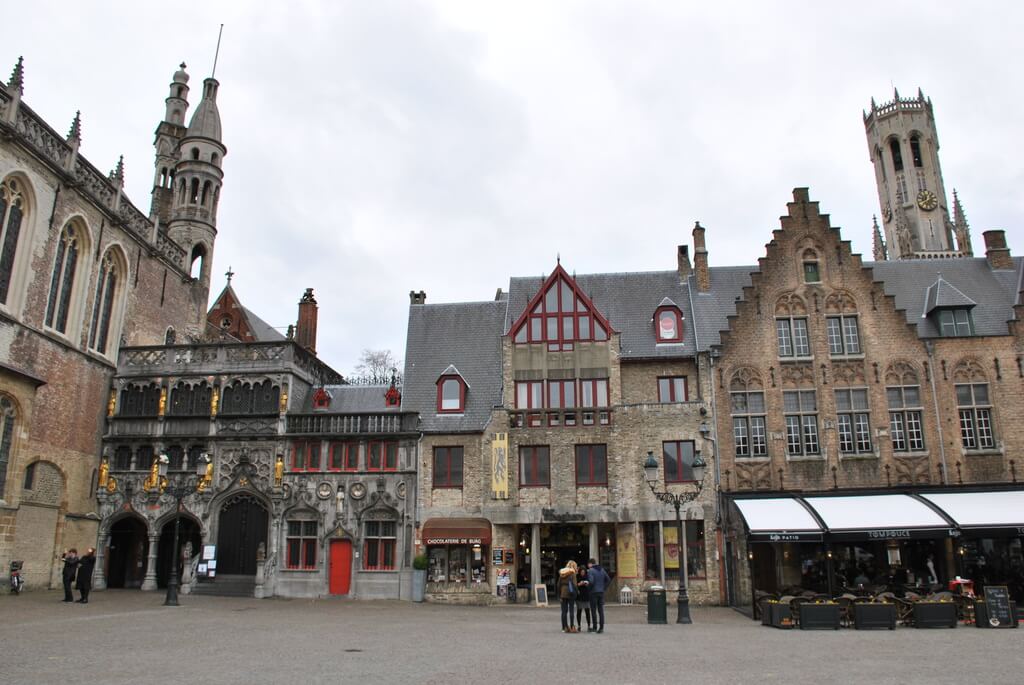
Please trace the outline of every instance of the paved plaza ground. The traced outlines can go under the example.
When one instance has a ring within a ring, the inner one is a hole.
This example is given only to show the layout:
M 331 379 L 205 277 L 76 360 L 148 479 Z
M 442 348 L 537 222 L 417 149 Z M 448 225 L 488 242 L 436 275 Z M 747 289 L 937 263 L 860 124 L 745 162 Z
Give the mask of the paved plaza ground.
M 89 605 L 61 603 L 59 592 L 35 592 L 0 598 L 0 685 L 62 684 L 329 683 L 596 683 L 601 685 L 625 683 L 924 683 L 928 685 L 971 682 L 1018 684 L 1024 682 L 1024 630 L 984 630 L 963 626 L 953 630 L 925 630 L 810 632 L 766 628 L 727 608 L 694 608 L 694 625 L 647 625 L 644 607 L 609 607 L 605 634 L 561 634 L 558 610 L 522 606 L 466 607 L 338 600 L 266 600 L 183 596 L 179 608 L 162 607 L 163 594 L 134 591 L 95 592 Z

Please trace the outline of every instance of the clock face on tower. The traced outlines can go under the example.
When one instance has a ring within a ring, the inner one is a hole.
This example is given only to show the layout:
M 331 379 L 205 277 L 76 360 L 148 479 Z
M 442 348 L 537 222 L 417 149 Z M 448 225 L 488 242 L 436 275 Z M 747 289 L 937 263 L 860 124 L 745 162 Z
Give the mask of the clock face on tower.
M 923 210 L 928 211 L 934 210 L 938 204 L 938 200 L 935 194 L 929 190 L 923 190 L 918 193 L 916 198 L 918 206 Z

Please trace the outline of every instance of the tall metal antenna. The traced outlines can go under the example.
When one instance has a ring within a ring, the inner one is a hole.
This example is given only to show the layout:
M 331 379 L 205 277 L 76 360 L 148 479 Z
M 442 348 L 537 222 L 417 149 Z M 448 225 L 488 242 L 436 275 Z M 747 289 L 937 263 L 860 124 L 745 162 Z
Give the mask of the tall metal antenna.
M 214 78 L 218 59 L 219 57 L 219 51 L 224 24 L 222 23 L 219 30 L 214 62 L 213 65 L 213 69 L 211 73 L 211 78 Z

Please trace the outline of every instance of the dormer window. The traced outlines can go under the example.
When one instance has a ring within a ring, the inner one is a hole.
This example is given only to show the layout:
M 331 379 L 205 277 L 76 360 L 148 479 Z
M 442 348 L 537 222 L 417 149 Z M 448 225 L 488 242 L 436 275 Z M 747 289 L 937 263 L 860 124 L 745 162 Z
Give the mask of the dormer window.
M 449 366 L 437 381 L 437 413 L 463 413 L 465 409 L 465 402 L 466 392 L 468 387 L 465 380 L 454 366 Z
M 677 343 L 683 341 L 682 324 L 682 314 L 676 305 L 666 298 L 655 312 L 655 335 L 658 343 Z
M 973 333 L 973 327 L 970 312 L 967 308 L 960 309 L 949 309 L 938 311 L 938 320 L 940 332 L 943 337 L 971 336 Z
M 525 310 L 511 328 L 514 343 L 521 344 L 546 343 L 548 351 L 571 351 L 577 342 L 603 342 L 609 339 L 611 328 L 606 319 L 598 312 L 589 298 L 559 264 L 528 304 Z
M 313 395 L 313 406 L 314 410 L 324 410 L 329 408 L 331 401 L 331 395 L 323 388 L 318 388 Z

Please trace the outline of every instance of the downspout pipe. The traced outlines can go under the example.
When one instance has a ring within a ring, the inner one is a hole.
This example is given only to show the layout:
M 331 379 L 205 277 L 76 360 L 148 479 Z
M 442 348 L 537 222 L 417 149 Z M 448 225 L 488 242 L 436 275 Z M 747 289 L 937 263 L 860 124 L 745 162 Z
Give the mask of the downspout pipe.
M 942 469 L 942 478 L 943 484 L 948 484 L 948 474 L 945 450 L 942 424 L 937 395 L 935 380 L 936 367 L 934 353 L 934 342 L 930 340 L 924 341 L 929 360 L 929 377 L 930 385 L 933 401 L 933 409 L 935 414 L 939 444 L 940 457 Z

